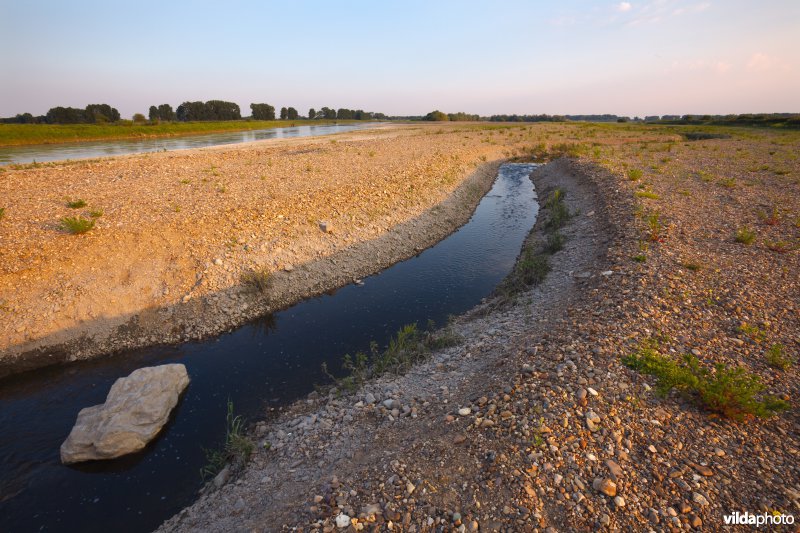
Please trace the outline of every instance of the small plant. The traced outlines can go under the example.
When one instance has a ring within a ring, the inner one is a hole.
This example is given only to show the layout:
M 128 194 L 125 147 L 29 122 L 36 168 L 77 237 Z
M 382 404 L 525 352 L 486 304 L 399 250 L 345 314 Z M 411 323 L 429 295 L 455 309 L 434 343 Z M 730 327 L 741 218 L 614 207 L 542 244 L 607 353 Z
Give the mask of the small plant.
M 234 407 L 232 401 L 228 400 L 227 405 L 225 441 L 221 450 L 212 450 L 204 449 L 207 463 L 200 471 L 201 476 L 204 481 L 217 475 L 228 463 L 236 470 L 241 470 L 249 459 L 254 449 L 254 444 L 244 433 L 245 420 L 239 415 L 234 416 Z
M 102 217 L 104 213 L 103 210 L 99 209 L 94 209 L 96 210 L 91 210 L 88 215 L 92 218 L 97 218 Z
M 697 271 L 701 269 L 702 265 L 699 263 L 688 261 L 689 262 L 684 262 L 683 261 L 682 266 L 688 270 L 693 271 Z
M 735 178 L 724 178 L 719 182 L 721 186 L 728 188 L 733 188 L 736 186 L 736 182 Z
M 180 182 L 180 184 L 187 185 L 191 184 L 191 180 L 189 179 L 181 179 Z
M 751 325 L 743 321 L 737 329 L 738 332 L 748 337 L 757 342 L 761 342 L 765 340 L 766 336 L 765 332 L 756 326 Z
M 61 227 L 72 234 L 83 234 L 94 228 L 95 220 L 85 219 L 82 217 L 65 217 L 61 219 Z
M 646 218 L 646 222 L 648 227 L 649 235 L 649 240 L 652 242 L 661 242 L 663 239 L 662 233 L 663 231 L 663 226 L 660 220 L 660 214 L 657 212 L 649 214 Z
M 771 251 L 778 253 L 785 253 L 792 250 L 792 245 L 785 241 L 765 241 L 766 247 Z
M 549 254 L 553 254 L 563 249 L 565 238 L 562 234 L 557 231 L 549 234 L 543 250 L 544 252 Z
M 765 356 L 768 363 L 771 367 L 785 371 L 789 369 L 794 363 L 793 358 L 785 354 L 783 344 L 778 343 L 771 346 L 767 351 Z
M 527 286 L 537 285 L 543 281 L 551 268 L 546 255 L 536 254 L 530 249 L 526 249 L 521 260 L 518 262 L 516 270 L 519 277 L 522 283 Z
M 258 269 L 251 269 L 244 272 L 241 277 L 242 283 L 252 286 L 254 289 L 262 294 L 268 292 L 272 284 L 272 277 L 268 269 L 264 268 Z
M 777 226 L 780 222 L 780 215 L 777 207 L 773 207 L 772 211 L 769 214 L 761 210 L 757 211 L 757 215 L 762 222 L 767 225 L 772 226 Z
M 632 257 L 632 259 L 636 262 L 642 263 L 646 262 L 646 255 L 642 253 L 643 254 L 638 254 Z
M 660 355 L 652 343 L 643 347 L 636 353 L 623 358 L 623 364 L 642 373 L 656 377 L 656 391 L 665 397 L 674 388 L 685 394 L 707 409 L 740 421 L 749 416 L 768 417 L 789 408 L 788 403 L 776 397 L 762 394 L 765 388 L 757 375 L 749 373 L 742 367 L 731 368 L 721 363 L 715 364 L 713 370 L 703 367 L 697 358 L 690 354 L 684 355 L 681 363 L 677 363 L 670 358 Z
M 562 189 L 556 188 L 545 203 L 545 207 L 548 211 L 549 217 L 545 224 L 545 228 L 549 230 L 554 231 L 564 226 L 571 216 L 569 210 L 564 201 L 565 194 Z
M 88 204 L 82 199 L 78 199 L 73 201 L 69 201 L 66 203 L 67 207 L 74 209 L 82 208 L 86 206 Z
M 0 220 L 2 220 L 4 218 L 5 214 L 5 208 L 0 208 Z
M 653 192 L 649 190 L 641 190 L 635 192 L 635 196 L 637 197 L 651 199 L 655 200 L 659 200 L 660 196 Z
M 741 228 L 737 229 L 735 236 L 735 241 L 742 244 L 749 245 L 753 243 L 755 239 L 756 235 L 755 231 L 745 226 Z
M 642 178 L 644 172 L 640 169 L 630 169 L 628 172 L 628 177 L 630 181 L 637 181 Z

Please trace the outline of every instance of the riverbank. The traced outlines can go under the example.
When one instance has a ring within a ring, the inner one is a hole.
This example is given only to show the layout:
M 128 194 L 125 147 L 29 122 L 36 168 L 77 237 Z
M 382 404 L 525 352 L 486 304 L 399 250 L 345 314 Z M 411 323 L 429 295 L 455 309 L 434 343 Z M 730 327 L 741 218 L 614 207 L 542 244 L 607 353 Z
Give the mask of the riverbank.
M 420 252 L 465 223 L 477 202 L 490 186 L 500 161 L 508 152 L 508 145 L 483 143 L 483 130 L 400 127 L 321 138 L 273 141 L 236 146 L 76 162 L 33 165 L 0 173 L 6 203 L 0 240 L 7 256 L 0 270 L 0 305 L 5 318 L 0 328 L 0 375 L 68 361 L 90 358 L 124 348 L 182 341 L 215 334 L 308 297 L 344 285 Z M 75 215 L 96 223 L 89 232 L 73 236 L 58 225 L 61 219 Z M 80 201 L 87 205 L 71 209 L 67 203 Z
M 362 121 L 343 120 L 339 121 L 327 120 L 302 121 L 278 120 L 268 121 L 248 120 L 238 121 L 169 122 L 146 124 L 127 123 L 119 124 L 0 124 L 0 147 L 110 140 L 170 137 L 215 133 L 257 130 L 261 129 L 316 125 L 360 123 Z
M 272 421 L 253 428 L 260 446 L 245 472 L 232 483 L 210 486 L 198 502 L 161 526 L 163 531 L 271 531 L 287 529 L 334 531 L 338 523 L 357 529 L 516 531 L 520 530 L 723 529 L 724 517 L 734 512 L 800 514 L 800 421 L 797 410 L 800 313 L 798 302 L 800 186 L 796 135 L 745 133 L 734 139 L 687 142 L 672 138 L 642 141 L 642 129 L 591 126 L 554 130 L 576 140 L 593 138 L 598 144 L 570 148 L 583 160 L 550 164 L 532 176 L 542 198 L 554 187 L 562 188 L 572 217 L 564 229 L 565 247 L 552 256 L 553 269 L 542 284 L 501 307 L 489 302 L 451 325 L 463 343 L 437 353 L 404 376 L 379 378 L 352 395 L 309 396 Z M 768 392 L 789 401 L 790 409 L 774 417 L 737 422 L 695 404 L 691 395 L 656 396 L 653 379 L 627 368 L 620 359 L 657 343 L 658 353 L 675 360 L 691 352 L 705 368 L 717 364 L 740 367 L 758 377 Z M 536 226 L 533 239 L 542 239 L 547 214 Z M 778 344 L 787 364 L 779 366 L 774 356 Z M 739 238 L 741 227 L 754 233 L 748 241 Z

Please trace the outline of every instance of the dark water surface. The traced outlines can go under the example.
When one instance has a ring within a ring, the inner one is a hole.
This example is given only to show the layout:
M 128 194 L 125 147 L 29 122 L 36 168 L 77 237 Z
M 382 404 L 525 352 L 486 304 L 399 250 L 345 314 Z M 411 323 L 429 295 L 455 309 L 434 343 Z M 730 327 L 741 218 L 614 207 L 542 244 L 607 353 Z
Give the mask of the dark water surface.
M 375 127 L 378 123 L 353 124 L 301 125 L 301 126 L 232 132 L 215 133 L 181 136 L 138 139 L 127 139 L 19 146 L 0 147 L 0 164 L 25 163 L 105 157 L 147 152 L 156 152 L 207 147 L 211 146 L 233 144 L 277 138 L 309 137 L 346 132 Z
M 529 176 L 534 164 L 504 164 L 491 191 L 483 198 L 471 220 L 454 234 L 419 255 L 364 280 L 364 286 L 349 285 L 329 295 L 308 300 L 210 340 L 131 351 L 112 358 L 39 371 L 0 381 L 0 531 L 37 531 L 126 532 L 151 530 L 192 501 L 201 485 L 199 472 L 205 461 L 202 448 L 218 447 L 224 438 L 227 399 L 233 402 L 236 412 L 252 420 L 263 416 L 265 407 L 284 405 L 312 391 L 314 383 L 325 383 L 320 367 L 325 361 L 332 370 L 338 368 L 343 354 L 367 349 L 373 340 L 384 346 L 402 325 L 417 322 L 423 327 L 430 318 L 442 325 L 449 314 L 463 313 L 483 299 L 512 268 L 523 241 L 535 222 L 538 206 Z M 80 409 L 103 402 L 113 381 L 140 367 L 174 362 L 186 364 L 191 382 L 169 425 L 153 443 L 136 456 L 70 467 L 59 464 L 59 446 L 69 433 Z

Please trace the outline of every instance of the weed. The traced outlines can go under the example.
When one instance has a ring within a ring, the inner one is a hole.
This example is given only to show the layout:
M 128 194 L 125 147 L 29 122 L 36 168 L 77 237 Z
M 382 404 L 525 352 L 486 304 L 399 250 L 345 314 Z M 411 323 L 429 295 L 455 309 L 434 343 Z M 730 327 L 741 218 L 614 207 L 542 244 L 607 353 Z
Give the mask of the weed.
M 719 182 L 721 186 L 728 188 L 733 188 L 736 186 L 736 182 L 735 178 L 724 178 Z
M 543 281 L 551 268 L 547 256 L 539 254 L 535 254 L 531 249 L 526 249 L 521 260 L 517 263 L 516 273 L 523 284 L 527 286 L 537 285 Z
M 762 222 L 767 225 L 772 226 L 777 226 L 780 222 L 780 215 L 777 207 L 773 207 L 772 211 L 769 214 L 762 210 L 757 210 L 757 215 Z
M 642 190 L 640 191 L 636 191 L 635 194 L 636 197 L 658 200 L 660 199 L 660 196 L 653 192 L 649 190 Z
M 698 172 L 700 178 L 702 181 L 707 183 L 712 181 L 713 180 L 713 176 L 707 172 L 703 171 Z
M 244 433 L 245 420 L 239 415 L 234 416 L 234 407 L 232 401 L 228 400 L 227 404 L 226 425 L 226 435 L 223 447 L 219 450 L 212 450 L 204 449 L 207 463 L 200 471 L 201 476 L 204 481 L 217 475 L 227 464 L 231 464 L 236 471 L 244 467 L 254 449 L 254 444 Z
M 76 199 L 78 200 L 71 201 L 67 201 L 66 205 L 70 208 L 75 209 L 81 208 L 86 206 L 88 204 L 82 199 Z
M 569 219 L 571 215 L 568 208 L 564 202 L 565 193 L 561 188 L 555 188 L 545 203 L 545 207 L 548 211 L 549 217 L 544 227 L 549 230 L 554 231 L 564 226 Z
M 698 263 L 692 262 L 683 262 L 681 265 L 685 268 L 691 271 L 697 271 L 701 269 L 702 265 Z
M 639 254 L 632 257 L 633 260 L 637 262 L 642 263 L 646 262 L 646 255 L 642 253 L 643 254 Z
M 778 343 L 772 345 L 767 351 L 765 356 L 768 363 L 771 367 L 785 371 L 789 369 L 794 363 L 793 358 L 785 354 L 783 344 Z
M 180 184 L 182 184 L 186 185 L 191 184 L 191 180 L 189 179 L 181 179 L 180 182 Z
M 788 242 L 784 241 L 765 241 L 765 246 L 771 251 L 778 253 L 785 253 L 793 249 L 792 245 Z
M 0 220 L 2 220 L 4 218 L 5 214 L 5 208 L 0 208 Z
M 649 235 L 649 240 L 652 242 L 659 242 L 663 240 L 662 231 L 663 233 L 663 226 L 660 220 L 660 214 L 657 212 L 649 214 L 646 218 L 646 222 L 648 227 Z
M 72 234 L 82 234 L 91 230 L 95 224 L 94 220 L 85 219 L 82 217 L 65 217 L 61 219 L 61 227 Z
M 701 365 L 697 358 L 690 354 L 684 355 L 681 363 L 677 363 L 670 358 L 660 355 L 652 343 L 643 347 L 636 353 L 623 358 L 623 364 L 642 373 L 655 376 L 657 391 L 664 396 L 674 388 L 686 394 L 708 410 L 739 420 L 749 416 L 768 417 L 789 408 L 788 403 L 776 397 L 760 394 L 766 389 L 757 375 L 749 373 L 742 367 L 731 368 L 721 363 L 715 364 L 713 371 Z
M 693 132 L 687 132 L 683 134 L 687 141 L 694 141 L 714 139 L 729 139 L 731 135 L 719 133 L 715 133 L 699 131 Z
M 562 234 L 557 231 L 549 234 L 546 242 L 543 249 L 544 253 L 553 254 L 563 249 L 565 238 Z
M 630 169 L 628 172 L 628 177 L 630 181 L 637 181 L 642 178 L 644 172 L 640 169 Z
M 761 342 L 765 340 L 766 336 L 765 332 L 756 326 L 753 326 L 743 321 L 737 329 L 738 332 L 744 335 L 749 337 L 753 340 L 757 342 Z
M 242 273 L 241 278 L 242 283 L 251 287 L 258 292 L 264 294 L 271 288 L 272 282 L 272 277 L 269 270 L 266 268 L 253 268 Z
M 737 229 L 735 236 L 735 241 L 742 244 L 749 245 L 753 243 L 756 236 L 756 232 L 745 226 L 741 228 Z
M 91 210 L 88 215 L 92 218 L 97 218 L 102 217 L 104 213 L 102 209 L 94 209 L 96 210 Z

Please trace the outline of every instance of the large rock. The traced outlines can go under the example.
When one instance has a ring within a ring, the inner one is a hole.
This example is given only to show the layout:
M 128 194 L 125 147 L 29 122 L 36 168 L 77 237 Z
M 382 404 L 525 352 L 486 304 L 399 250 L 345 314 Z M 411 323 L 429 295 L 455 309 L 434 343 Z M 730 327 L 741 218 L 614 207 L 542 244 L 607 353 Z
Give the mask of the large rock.
M 109 459 L 140 451 L 156 436 L 167 421 L 181 394 L 190 381 L 185 366 L 181 364 L 169 364 L 153 367 L 147 367 L 136 370 L 127 377 L 118 379 L 112 386 L 104 404 L 82 409 L 69 436 L 60 448 L 61 459 L 64 464 L 76 463 L 91 460 Z

